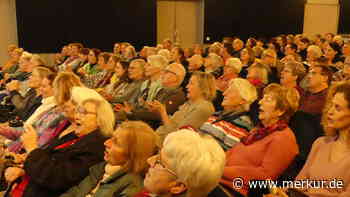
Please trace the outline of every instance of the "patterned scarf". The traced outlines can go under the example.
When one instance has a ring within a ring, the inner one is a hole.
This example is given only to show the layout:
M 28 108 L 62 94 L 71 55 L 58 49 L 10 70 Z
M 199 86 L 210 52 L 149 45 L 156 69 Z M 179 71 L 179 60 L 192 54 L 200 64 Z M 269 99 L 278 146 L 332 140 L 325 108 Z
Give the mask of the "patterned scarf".
M 257 128 L 252 130 L 248 136 L 241 139 L 241 142 L 245 145 L 249 145 L 255 143 L 255 142 L 260 140 L 274 132 L 283 130 L 288 127 L 288 124 L 285 123 L 285 121 L 281 121 L 281 120 L 276 123 L 270 126 L 266 127 L 264 127 L 260 124 Z

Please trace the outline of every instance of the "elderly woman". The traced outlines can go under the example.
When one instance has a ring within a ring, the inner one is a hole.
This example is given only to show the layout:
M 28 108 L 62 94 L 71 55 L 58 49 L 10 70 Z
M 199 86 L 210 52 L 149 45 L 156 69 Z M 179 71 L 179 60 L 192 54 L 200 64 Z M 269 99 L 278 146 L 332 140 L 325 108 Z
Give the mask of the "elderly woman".
M 163 124 L 163 125 L 158 128 L 157 132 L 160 136 L 162 140 L 170 133 L 184 126 L 191 126 L 197 129 L 204 123 L 215 110 L 213 105 L 211 101 L 215 98 L 216 89 L 215 86 L 215 79 L 211 74 L 199 72 L 194 72 L 187 87 L 188 92 L 187 96 L 189 100 L 178 109 L 170 118 L 167 112 L 165 106 L 158 101 L 156 101 L 149 103 L 150 109 L 157 112 L 160 114 Z
M 242 70 L 240 71 L 239 76 L 242 78 L 246 78 L 248 72 L 247 70 L 255 61 L 255 54 L 253 49 L 249 48 L 244 48 L 240 53 L 240 59 L 242 63 Z
M 112 138 L 109 139 L 104 143 L 105 147 L 104 158 L 105 162 L 100 163 L 90 168 L 90 174 L 82 181 L 78 185 L 73 187 L 60 197 L 78 197 L 82 196 L 101 197 L 109 197 L 118 196 L 131 197 L 141 190 L 143 185 L 143 178 L 148 168 L 147 159 L 152 156 L 156 152 L 157 146 L 156 147 L 157 136 L 153 130 L 145 123 L 138 121 L 128 121 L 122 123 L 114 133 Z
M 28 68 L 30 64 L 30 61 L 33 55 L 27 52 L 23 52 L 19 60 L 19 67 L 18 69 L 15 73 L 11 74 L 8 75 L 8 80 L 5 82 L 9 82 L 11 80 L 25 81 L 29 77 L 30 73 L 28 72 Z
M 303 193 L 310 197 L 317 197 L 322 196 L 327 197 L 334 196 L 341 197 L 349 196 L 350 194 L 349 188 L 350 178 L 348 171 L 350 164 L 350 160 L 348 156 L 349 152 L 350 104 L 350 82 L 341 83 L 332 87 L 328 96 L 329 99 L 327 105 L 328 106 L 324 112 L 324 126 L 326 133 L 326 137 L 321 137 L 315 141 L 307 160 L 303 168 L 296 179 L 299 180 L 322 180 L 327 182 L 323 184 L 328 186 L 331 180 L 336 180 L 341 181 L 341 187 L 327 189 L 322 187 L 314 188 L 300 188 Z
M 19 60 L 21 56 L 24 51 L 22 48 L 16 48 L 12 50 L 13 51 L 9 53 L 10 57 L 10 59 L 2 68 L 2 73 L 6 80 L 6 74 L 11 74 L 15 72 L 18 68 L 19 64 Z
M 141 87 L 141 91 L 139 96 L 145 101 L 153 101 L 156 95 L 161 89 L 162 87 L 161 82 L 162 70 L 164 70 L 168 65 L 168 60 L 164 57 L 160 55 L 152 55 L 147 58 L 147 63 L 145 66 L 145 75 L 148 79 L 143 83 Z M 142 101 L 140 104 L 143 105 Z
M 72 103 L 76 103 L 75 114 L 75 127 L 69 132 L 65 132 L 63 136 L 61 135 L 43 148 L 39 148 L 33 149 L 32 141 L 25 141 L 24 146 L 29 154 L 25 160 L 23 168 L 13 167 L 7 168 L 5 174 L 7 181 L 14 184 L 18 183 L 7 192 L 13 196 L 21 196 L 25 197 L 34 196 L 39 197 L 58 196 L 73 186 L 76 185 L 88 175 L 90 167 L 102 161 L 104 148 L 103 144 L 107 137 L 113 132 L 114 120 L 114 114 L 109 104 L 98 94 L 94 91 L 86 88 L 74 87 L 72 91 Z M 35 132 L 30 131 L 25 135 L 35 135 Z M 19 183 L 15 179 L 19 180 Z
M 312 67 L 314 65 L 318 58 L 320 58 L 323 54 L 322 49 L 318 46 L 316 45 L 312 45 L 307 48 L 307 62 L 303 62 L 309 67 Z
M 151 195 L 175 197 L 175 196 L 194 197 L 206 197 L 218 184 L 218 182 L 222 174 L 225 161 L 225 156 L 223 151 L 219 145 L 209 136 L 200 134 L 187 129 L 183 129 L 170 134 L 166 138 L 160 151 L 159 154 L 148 159 L 148 162 L 151 166 L 144 181 L 144 185 L 146 189 Z M 144 192 L 136 196 L 139 197 L 149 196 Z
M 12 55 L 14 50 L 15 50 L 19 47 L 15 46 L 17 45 L 11 44 L 7 46 L 7 51 L 9 59 L 5 62 L 7 63 L 3 63 L 5 64 L 1 66 L 3 70 L 5 67 L 5 69 L 10 67 L 11 66 L 16 62 Z
M 19 118 L 15 119 L 26 121 L 28 120 L 31 124 L 33 119 L 34 118 L 30 118 L 36 110 L 42 103 L 42 96 L 38 92 L 43 79 L 54 73 L 49 69 L 44 67 L 36 67 L 29 78 L 28 83 L 29 89 L 24 96 L 20 95 L 19 91 L 19 85 L 15 86 L 10 85 L 6 88 L 11 92 L 8 98 L 9 103 L 14 105 L 15 109 L 11 113 Z M 47 102 L 50 104 L 52 99 L 48 99 Z M 4 113 L 2 116 L 6 116 Z
M 239 142 L 241 138 L 246 137 L 248 133 L 254 126 L 253 122 L 252 122 L 248 112 L 249 112 L 250 106 L 257 98 L 257 93 L 256 88 L 248 82 L 246 79 L 236 78 L 230 81 L 228 89 L 224 93 L 224 99 L 221 105 L 223 106 L 224 110 L 216 112 L 200 127 L 200 131 L 207 133 L 213 136 L 220 144 L 225 150 L 232 148 L 235 144 Z
M 262 95 L 262 91 L 264 87 L 268 84 L 268 79 L 269 67 L 259 63 L 254 63 L 253 65 L 248 68 L 247 80 L 251 82 L 257 89 L 259 97 L 259 99 Z
M 268 179 L 275 180 L 290 164 L 298 153 L 298 146 L 293 132 L 288 126 L 289 119 L 298 108 L 299 95 L 295 89 L 287 89 L 277 84 L 271 84 L 264 89 L 264 98 L 259 102 L 260 106 L 259 118 L 262 123 L 251 131 L 249 135 L 241 140 L 241 142 L 236 145 L 226 153 L 227 161 L 221 183 L 228 187 L 232 192 L 238 196 L 247 194 L 249 180 L 264 180 Z M 232 188 L 232 181 L 238 177 L 242 178 L 244 184 L 242 188 Z
M 305 67 L 300 63 L 296 62 L 287 62 L 284 67 L 281 73 L 281 77 L 280 82 L 281 85 L 287 88 L 296 88 L 301 96 L 303 92 L 303 89 L 298 85 L 303 78 L 305 77 L 306 73 Z
M 241 70 L 242 66 L 242 65 L 241 61 L 237 58 L 229 58 L 226 62 L 226 63 L 223 69 L 223 75 L 219 77 L 216 81 L 216 86 L 219 91 L 224 92 L 228 87 L 228 85 L 232 79 L 237 78 Z

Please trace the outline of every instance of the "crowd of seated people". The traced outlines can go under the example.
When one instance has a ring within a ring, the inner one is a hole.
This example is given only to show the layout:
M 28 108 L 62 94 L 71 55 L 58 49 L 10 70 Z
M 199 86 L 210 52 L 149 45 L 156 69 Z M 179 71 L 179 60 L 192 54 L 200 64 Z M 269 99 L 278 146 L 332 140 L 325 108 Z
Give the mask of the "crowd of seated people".
M 269 40 L 251 37 L 245 42 L 237 37 L 227 37 L 221 42 L 184 48 L 168 39 L 155 46 L 144 46 L 139 52 L 128 42 L 115 43 L 111 52 L 87 47 L 80 43 L 71 43 L 63 47 L 54 57 L 52 66 L 47 64 L 39 56 L 14 45 L 8 45 L 9 60 L 1 64 L 0 77 L 0 188 L 3 196 L 12 197 L 180 197 L 259 197 L 265 195 L 272 197 L 345 197 L 350 196 L 350 175 L 346 172 L 349 166 L 350 98 L 350 43 L 341 36 L 328 33 L 324 35 L 280 35 Z M 251 181 L 280 181 L 323 180 L 328 186 L 334 179 L 342 181 L 341 187 L 265 188 L 250 188 Z M 235 184 L 238 179 L 243 182 Z

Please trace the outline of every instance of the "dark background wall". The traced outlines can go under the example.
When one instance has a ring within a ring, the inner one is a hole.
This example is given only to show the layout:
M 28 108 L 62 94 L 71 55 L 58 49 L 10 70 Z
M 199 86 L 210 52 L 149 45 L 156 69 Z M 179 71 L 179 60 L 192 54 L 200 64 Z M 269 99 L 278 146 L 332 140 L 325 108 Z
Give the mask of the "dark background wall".
M 339 27 L 338 32 L 344 34 L 349 34 L 350 32 L 350 1 L 348 0 L 340 0 L 340 10 Z
M 265 0 L 261 1 L 255 0 L 205 0 L 205 17 L 204 38 L 206 43 L 206 37 L 210 37 L 212 39 L 208 42 L 217 41 L 221 41 L 222 38 L 226 36 L 237 36 L 245 40 L 246 39 L 251 36 L 268 38 L 283 33 L 303 33 L 304 8 L 305 0 Z
M 37 53 L 49 53 L 58 51 L 65 44 L 72 42 L 82 42 L 86 47 L 112 51 L 114 42 L 128 41 L 138 48 L 144 45 L 155 45 L 156 41 L 156 0 L 109 0 L 97 1 L 75 0 L 62 0 L 58 1 L 48 0 L 17 0 L 17 22 L 19 45 L 25 48 L 29 51 Z

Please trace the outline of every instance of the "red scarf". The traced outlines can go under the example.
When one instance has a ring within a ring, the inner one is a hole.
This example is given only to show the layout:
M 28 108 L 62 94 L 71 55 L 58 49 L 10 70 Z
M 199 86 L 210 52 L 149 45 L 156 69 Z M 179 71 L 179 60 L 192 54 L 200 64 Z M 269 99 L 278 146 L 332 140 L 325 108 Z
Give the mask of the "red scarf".
M 248 79 L 249 82 L 256 87 L 260 87 L 265 85 L 264 84 L 260 79 L 255 79 L 249 78 L 251 79 Z
M 29 183 L 29 176 L 25 175 L 22 178 L 20 183 L 16 184 L 13 188 L 11 192 L 11 197 L 22 197 L 24 192 L 26 188 Z
M 62 144 L 57 146 L 54 148 L 55 150 L 60 149 L 62 149 L 70 146 L 74 144 L 80 140 L 84 137 L 84 136 L 84 135 L 77 138 L 66 142 Z
M 150 193 L 144 189 L 145 190 L 143 190 L 132 197 L 150 197 Z
M 284 121 L 278 121 L 278 122 L 270 126 L 266 127 L 259 126 L 255 129 L 253 129 L 247 137 L 243 137 L 241 140 L 241 142 L 245 145 L 249 145 L 254 143 L 255 142 L 260 140 L 274 132 L 283 130 L 288 127 L 288 123 L 287 125 Z

